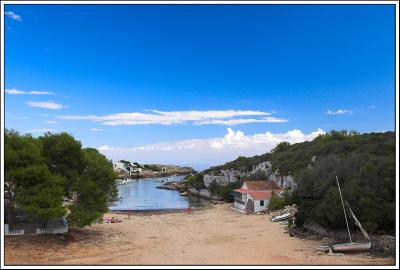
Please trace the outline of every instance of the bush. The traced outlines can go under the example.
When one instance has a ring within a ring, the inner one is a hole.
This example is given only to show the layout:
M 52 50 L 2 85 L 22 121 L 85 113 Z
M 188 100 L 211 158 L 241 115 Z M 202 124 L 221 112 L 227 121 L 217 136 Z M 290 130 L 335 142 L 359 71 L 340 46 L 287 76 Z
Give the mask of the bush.
M 272 192 L 272 196 L 269 204 L 268 207 L 269 210 L 279 210 L 284 208 L 285 204 L 285 199 L 274 192 Z

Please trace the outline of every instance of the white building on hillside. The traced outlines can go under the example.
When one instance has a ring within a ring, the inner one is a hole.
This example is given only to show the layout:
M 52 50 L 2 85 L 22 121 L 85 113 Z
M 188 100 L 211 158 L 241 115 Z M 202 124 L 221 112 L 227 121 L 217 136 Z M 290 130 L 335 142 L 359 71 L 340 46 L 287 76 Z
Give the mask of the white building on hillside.
M 245 181 L 240 189 L 236 189 L 231 193 L 234 197 L 234 209 L 248 212 L 255 213 L 266 210 L 270 201 L 272 196 L 272 192 L 277 192 L 275 193 L 280 194 L 284 191 L 273 181 Z

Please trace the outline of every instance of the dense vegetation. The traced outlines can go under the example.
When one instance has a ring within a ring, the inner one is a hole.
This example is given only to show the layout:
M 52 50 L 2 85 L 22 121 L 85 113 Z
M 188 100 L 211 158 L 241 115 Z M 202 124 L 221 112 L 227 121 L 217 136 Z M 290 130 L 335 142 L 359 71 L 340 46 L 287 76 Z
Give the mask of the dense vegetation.
M 269 160 L 271 153 L 267 153 L 262 155 L 251 157 L 245 157 L 241 156 L 234 160 L 218 166 L 214 166 L 202 172 L 206 174 L 209 173 L 219 173 L 221 169 L 222 170 L 234 169 L 243 172 L 250 172 L 253 168 L 253 166 L 265 161 Z
M 66 215 L 70 224 L 81 227 L 91 224 L 105 212 L 110 202 L 116 199 L 117 191 L 112 163 L 95 149 L 82 147 L 81 143 L 66 133 L 53 134 L 48 133 L 38 138 L 34 138 L 30 134 L 22 135 L 12 130 L 5 130 L 5 197 L 7 201 L 7 221 L 11 224 L 15 223 L 17 215 L 28 221 L 37 221 L 45 225 L 51 218 L 58 218 Z M 65 205 L 64 201 L 69 202 Z
M 271 161 L 272 169 L 282 175 L 293 175 L 298 188 L 291 194 L 290 203 L 298 204 L 299 212 L 296 218 L 297 225 L 312 221 L 328 228 L 337 229 L 344 228 L 345 224 L 335 177 L 337 175 L 340 183 L 344 199 L 348 202 L 364 227 L 370 231 L 394 231 L 395 220 L 395 132 L 360 134 L 355 132 L 339 131 L 332 131 L 324 135 L 320 135 L 312 141 L 295 144 L 281 143 L 269 153 L 262 155 L 248 158 L 242 157 L 221 166 L 213 167 L 203 173 L 217 172 L 222 169 L 232 168 L 245 172 L 251 171 L 252 167 L 264 161 Z M 263 180 L 263 173 L 250 176 L 253 180 Z
M 160 166 L 152 164 L 144 164 L 143 166 L 145 169 L 158 172 L 162 170 L 161 169 Z

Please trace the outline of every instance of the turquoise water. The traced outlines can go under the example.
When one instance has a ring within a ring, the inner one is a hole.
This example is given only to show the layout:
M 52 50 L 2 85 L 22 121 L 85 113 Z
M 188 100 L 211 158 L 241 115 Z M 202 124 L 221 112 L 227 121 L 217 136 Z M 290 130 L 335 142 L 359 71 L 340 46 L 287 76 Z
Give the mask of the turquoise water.
M 189 206 L 194 208 L 204 206 L 207 202 L 201 198 L 195 197 L 181 196 L 179 192 L 170 190 L 158 189 L 155 187 L 163 184 L 161 180 L 170 181 L 178 181 L 182 180 L 184 176 L 175 176 L 167 180 L 166 178 L 151 178 L 135 180 L 118 185 L 118 196 L 119 200 L 113 203 L 113 205 L 108 209 L 113 210 L 157 210 L 180 209 L 188 208 Z

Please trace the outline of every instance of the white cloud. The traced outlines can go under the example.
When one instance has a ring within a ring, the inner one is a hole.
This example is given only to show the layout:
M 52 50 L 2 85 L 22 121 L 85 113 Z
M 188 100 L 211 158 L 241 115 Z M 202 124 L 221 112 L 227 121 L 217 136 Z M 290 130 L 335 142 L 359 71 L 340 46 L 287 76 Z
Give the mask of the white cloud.
M 282 134 L 274 134 L 270 132 L 256 134 L 247 136 L 241 131 L 233 131 L 230 127 L 227 130 L 228 133 L 221 139 L 216 140 L 210 143 L 210 146 L 213 148 L 219 149 L 227 147 L 242 148 L 248 148 L 262 146 L 266 146 L 269 148 L 276 145 L 281 142 L 285 141 L 291 143 L 297 143 L 311 140 L 321 134 L 324 134 L 324 130 L 320 129 L 307 135 L 303 134 L 300 130 L 295 129 L 286 133 Z
M 289 120 L 272 117 L 264 117 L 260 119 L 252 119 L 242 118 L 236 119 L 222 120 L 216 119 L 207 121 L 195 122 L 194 121 L 194 125 L 208 125 L 212 124 L 221 125 L 226 125 L 231 126 L 240 124 L 257 123 L 280 123 L 289 122 L 287 121 Z
M 40 108 L 51 109 L 55 110 L 62 109 L 68 107 L 65 105 L 61 105 L 63 104 L 56 103 L 52 101 L 47 101 L 49 102 L 24 102 L 27 104 L 32 107 L 36 107 Z
M 46 121 L 45 122 L 45 123 L 53 125 L 57 125 L 61 122 L 60 121 L 50 120 Z
M 119 113 L 102 116 L 90 115 L 78 115 L 60 116 L 59 119 L 70 120 L 85 120 L 97 122 L 100 122 L 105 125 L 113 126 L 126 125 L 136 125 L 159 124 L 165 125 L 180 124 L 208 125 L 212 124 L 225 125 L 234 125 L 250 123 L 271 122 L 279 123 L 282 122 L 287 122 L 288 120 L 268 116 L 272 113 L 259 111 L 237 110 L 220 110 L 198 111 L 170 111 L 170 112 L 155 110 L 149 110 L 144 113 L 139 112 L 125 113 Z M 237 117 L 242 117 L 244 116 L 252 116 L 258 118 L 234 118 Z
M 99 149 L 97 150 L 102 151 L 106 151 L 115 150 L 115 148 L 111 147 L 110 147 L 107 145 L 103 145 L 97 148 Z
M 52 95 L 55 93 L 43 91 L 24 91 L 18 90 L 14 88 L 15 89 L 7 89 L 4 91 L 8 94 L 15 95 Z
M 354 113 L 350 110 L 344 109 L 339 109 L 336 111 L 327 110 L 326 114 L 327 113 L 329 115 L 337 115 L 346 114 L 350 114 Z
M 316 131 L 306 134 L 296 129 L 283 133 L 273 133 L 269 132 L 247 135 L 243 132 L 239 130 L 235 131 L 229 127 L 224 137 L 204 139 L 195 139 L 172 142 L 159 143 L 133 147 L 116 147 L 107 145 L 103 145 L 97 148 L 110 158 L 117 159 L 126 159 L 151 163 L 164 163 L 187 164 L 187 163 L 198 164 L 220 164 L 234 159 L 240 156 L 250 156 L 259 155 L 270 151 L 279 143 L 285 141 L 292 143 L 297 143 L 312 140 L 319 135 L 326 133 L 321 129 L 317 129 Z
M 102 131 L 105 129 L 99 128 L 91 128 L 90 131 Z
M 9 11 L 5 12 L 5 15 L 14 20 L 18 21 L 22 21 L 22 17 L 19 15 L 18 15 L 12 11 Z

